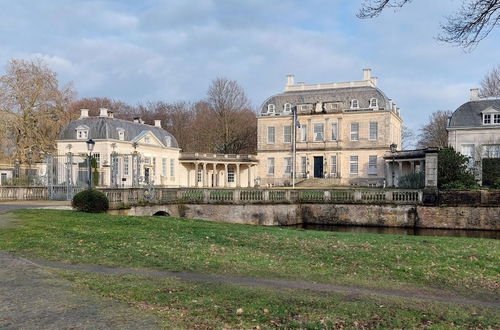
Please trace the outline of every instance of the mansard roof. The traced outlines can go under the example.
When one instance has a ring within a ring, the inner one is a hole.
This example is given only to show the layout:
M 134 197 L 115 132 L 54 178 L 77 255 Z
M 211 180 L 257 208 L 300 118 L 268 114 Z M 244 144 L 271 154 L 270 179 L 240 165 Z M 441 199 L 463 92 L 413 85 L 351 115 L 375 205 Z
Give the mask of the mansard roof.
M 260 114 L 267 115 L 267 109 L 269 104 L 275 104 L 275 114 L 282 114 L 286 103 L 296 106 L 302 104 L 330 103 L 341 103 L 340 108 L 346 110 L 350 109 L 351 100 L 358 99 L 359 110 L 368 109 L 370 100 L 374 98 L 377 100 L 379 110 L 391 110 L 393 106 L 390 100 L 379 88 L 370 86 L 363 86 L 359 87 L 349 87 L 325 89 L 294 91 L 286 91 L 282 93 L 271 96 L 262 104 Z
M 489 98 L 485 99 L 482 99 L 470 101 L 463 104 L 458 108 L 455 111 L 450 118 L 448 128 L 466 127 L 485 127 L 482 123 L 482 112 L 486 110 L 491 109 L 496 110 L 500 112 L 500 98 Z M 490 125 L 486 126 L 486 127 L 490 127 Z
M 128 141 L 133 142 L 135 138 L 142 134 L 150 132 L 158 138 L 164 146 L 167 146 L 167 142 L 170 138 L 170 147 L 179 148 L 178 143 L 174 136 L 165 130 L 163 128 L 136 122 L 132 122 L 115 118 L 103 117 L 87 117 L 71 121 L 61 132 L 59 136 L 59 140 L 72 140 L 77 139 L 76 134 L 76 130 L 81 126 L 87 126 L 89 131 L 88 138 L 95 139 L 114 139 L 119 140 L 119 131 L 124 131 L 124 141 Z

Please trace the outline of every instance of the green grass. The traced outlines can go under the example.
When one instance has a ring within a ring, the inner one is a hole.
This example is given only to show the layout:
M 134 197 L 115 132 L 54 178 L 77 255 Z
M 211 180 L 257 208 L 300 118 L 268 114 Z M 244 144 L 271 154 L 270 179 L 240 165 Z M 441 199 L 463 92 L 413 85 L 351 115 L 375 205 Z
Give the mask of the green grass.
M 414 288 L 425 291 L 431 288 L 442 288 L 469 296 L 492 298 L 499 293 L 499 277 L 500 244 L 498 240 L 469 238 L 429 237 L 325 232 L 219 223 L 204 221 L 162 217 L 131 217 L 50 210 L 22 210 L 15 213 L 25 224 L 19 228 L 0 230 L 0 249 L 17 252 L 21 254 L 74 263 L 97 264 L 111 266 L 152 268 L 203 273 L 224 274 L 281 279 L 291 279 L 384 288 Z
M 482 307 L 432 303 L 412 299 L 365 297 L 354 295 L 338 295 L 315 293 L 298 290 L 276 290 L 218 283 L 185 281 L 176 279 L 153 279 L 134 276 L 111 276 L 66 272 L 63 276 L 76 283 L 78 290 L 89 289 L 101 295 L 121 300 L 143 310 L 155 313 L 167 328 L 242 328 L 246 329 L 265 328 L 298 328 L 302 329 L 341 328 L 431 328 L 435 329 L 462 328 L 493 328 L 500 323 L 499 315 L 494 310 Z

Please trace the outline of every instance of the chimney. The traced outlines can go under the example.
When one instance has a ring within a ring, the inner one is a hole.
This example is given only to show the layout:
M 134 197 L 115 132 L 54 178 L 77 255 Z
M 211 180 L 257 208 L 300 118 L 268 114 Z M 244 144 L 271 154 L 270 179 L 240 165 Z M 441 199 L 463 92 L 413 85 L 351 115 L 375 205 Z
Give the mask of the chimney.
M 371 80 L 371 69 L 367 68 L 369 69 L 363 69 L 363 80 Z
M 89 110 L 87 109 L 81 109 L 81 112 L 80 119 L 84 118 L 88 118 L 89 116 Z
M 112 111 L 108 111 L 108 117 L 110 118 L 114 118 L 114 113 Z
M 99 117 L 108 117 L 108 110 L 105 108 L 100 108 L 100 113 Z
M 479 89 L 477 88 L 472 88 L 474 89 L 470 89 L 470 101 L 474 101 L 479 100 Z
M 155 120 L 154 123 L 155 128 L 156 127 L 161 127 L 159 128 L 163 127 L 161 125 L 161 120 Z
M 293 75 L 287 75 L 287 86 L 290 86 L 295 84 L 295 76 Z
M 140 118 L 138 117 L 134 117 L 133 120 L 134 123 L 139 123 L 140 122 Z

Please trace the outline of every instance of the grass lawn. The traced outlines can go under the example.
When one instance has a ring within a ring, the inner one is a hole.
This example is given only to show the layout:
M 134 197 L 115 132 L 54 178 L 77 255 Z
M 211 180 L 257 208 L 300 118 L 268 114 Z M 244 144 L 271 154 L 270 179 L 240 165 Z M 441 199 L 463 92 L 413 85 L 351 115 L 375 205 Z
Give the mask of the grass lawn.
M 155 313 L 166 328 L 228 329 L 291 328 L 309 329 L 360 328 L 397 328 L 401 329 L 424 328 L 444 329 L 455 328 L 495 328 L 500 322 L 499 312 L 489 308 L 438 303 L 410 299 L 349 295 L 336 295 L 296 290 L 276 290 L 262 288 L 207 282 L 197 282 L 174 279 L 154 279 L 135 276 L 119 276 L 93 275 L 82 273 L 66 272 L 62 275 L 74 282 L 79 290 L 89 289 L 101 295 L 125 301 L 142 310 Z
M 291 279 L 382 288 L 416 288 L 421 290 L 442 289 L 463 295 L 485 299 L 494 299 L 498 297 L 500 272 L 500 241 L 489 239 L 388 235 L 326 232 L 230 224 L 166 217 L 127 217 L 54 210 L 19 210 L 14 214 L 23 221 L 24 226 L 0 231 L 0 249 L 27 255 L 74 263 L 97 264 L 111 266 L 138 267 L 217 274 L 223 274 L 280 279 Z

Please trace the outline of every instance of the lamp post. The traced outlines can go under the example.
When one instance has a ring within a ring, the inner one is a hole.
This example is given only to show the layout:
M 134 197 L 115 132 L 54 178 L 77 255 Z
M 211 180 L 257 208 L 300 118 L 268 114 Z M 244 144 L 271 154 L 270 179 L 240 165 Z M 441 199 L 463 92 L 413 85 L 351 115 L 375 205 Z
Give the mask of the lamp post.
M 390 145 L 390 149 L 392 156 L 392 186 L 395 187 L 395 173 L 394 168 L 395 158 L 395 154 L 397 151 L 397 144 L 394 143 Z
M 88 153 L 88 166 L 89 170 L 88 181 L 88 189 L 92 189 L 92 172 L 91 159 L 93 148 L 94 150 L 95 142 L 91 139 L 90 139 L 86 141 Z
M 31 179 L 32 163 L 32 159 L 33 153 L 31 149 L 32 148 L 30 148 L 27 153 L 29 169 L 28 167 L 28 186 L 32 185 L 31 184 Z

